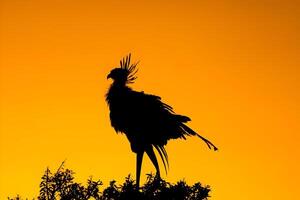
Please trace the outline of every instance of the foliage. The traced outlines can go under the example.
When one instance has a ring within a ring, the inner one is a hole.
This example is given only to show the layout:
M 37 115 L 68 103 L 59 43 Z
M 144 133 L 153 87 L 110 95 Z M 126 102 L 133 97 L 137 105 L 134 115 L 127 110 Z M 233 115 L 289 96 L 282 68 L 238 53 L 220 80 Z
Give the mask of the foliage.
M 90 199 L 101 200 L 207 200 L 209 196 L 210 188 L 209 186 L 203 186 L 198 182 L 191 186 L 190 186 L 184 181 L 178 181 L 174 185 L 151 174 L 147 174 L 147 179 L 145 184 L 137 191 L 135 181 L 130 176 L 130 175 L 125 178 L 125 182 L 118 186 L 115 180 L 111 181 L 108 187 L 101 192 L 99 188 L 104 184 L 99 180 L 95 181 L 91 178 L 87 180 L 86 187 L 80 183 L 74 182 L 74 172 L 68 169 L 64 169 L 64 162 L 55 173 L 52 173 L 48 167 L 43 175 L 40 185 L 40 192 L 37 198 L 39 200 L 86 200 Z M 14 198 L 8 198 L 8 200 L 23 200 L 19 195 Z

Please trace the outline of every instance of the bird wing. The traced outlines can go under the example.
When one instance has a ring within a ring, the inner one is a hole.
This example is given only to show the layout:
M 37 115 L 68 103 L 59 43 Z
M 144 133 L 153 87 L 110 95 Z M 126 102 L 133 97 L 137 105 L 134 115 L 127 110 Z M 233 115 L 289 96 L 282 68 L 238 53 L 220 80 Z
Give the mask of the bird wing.
M 129 90 L 126 96 L 126 110 L 127 126 L 132 129 L 133 134 L 137 134 L 142 137 L 145 141 L 150 143 L 150 144 L 162 146 L 166 144 L 169 139 L 173 139 L 180 138 L 186 139 L 186 136 L 196 135 L 200 138 L 207 144 L 209 148 L 213 147 L 215 151 L 217 148 L 209 141 L 195 132 L 184 123 L 190 121 L 190 118 L 186 116 L 175 114 L 172 107 L 162 101 L 160 97 L 155 95 Z
M 162 102 L 160 97 L 158 96 L 142 93 L 144 92 L 129 91 L 126 97 L 127 101 L 126 106 L 126 116 L 128 121 L 127 126 L 133 126 L 134 131 L 138 134 L 142 134 L 144 138 L 152 144 L 158 144 L 165 145 L 168 139 L 175 138 L 183 137 L 184 139 L 184 135 L 179 129 L 180 123 L 189 121 L 190 119 L 187 117 L 174 114 L 172 107 Z

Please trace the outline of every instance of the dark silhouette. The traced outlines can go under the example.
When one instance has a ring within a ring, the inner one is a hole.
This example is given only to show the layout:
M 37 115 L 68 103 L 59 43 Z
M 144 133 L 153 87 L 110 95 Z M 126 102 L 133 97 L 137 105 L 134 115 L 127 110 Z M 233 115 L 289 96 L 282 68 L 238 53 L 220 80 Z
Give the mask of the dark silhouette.
M 136 185 L 138 189 L 139 187 L 141 166 L 144 152 L 146 152 L 156 169 L 156 174 L 159 179 L 160 177 L 160 172 L 158 163 L 154 152 L 153 147 L 156 149 L 160 156 L 164 165 L 165 170 L 167 171 L 168 161 L 168 156 L 164 147 L 167 143 L 167 140 L 181 138 L 186 139 L 186 136 L 197 136 L 205 142 L 209 148 L 218 149 L 211 142 L 198 134 L 186 125 L 184 124 L 190 120 L 190 118 L 186 116 L 175 114 L 172 107 L 162 102 L 160 97 L 142 92 L 138 92 L 131 89 L 127 84 L 133 83 L 136 78 L 135 74 L 137 71 L 136 67 L 138 63 L 130 64 L 131 55 L 129 54 L 128 56 L 120 61 L 120 67 L 113 69 L 107 77 L 113 79 L 113 82 L 107 94 L 106 99 L 110 109 L 110 118 L 112 127 L 118 132 L 124 133 L 127 137 L 131 146 L 131 150 L 137 154 L 136 165 Z
M 208 186 L 203 186 L 198 182 L 191 186 L 187 185 L 184 181 L 179 181 L 174 184 L 169 183 L 163 180 L 157 178 L 151 174 L 148 173 L 146 183 L 141 188 L 141 190 L 136 190 L 136 185 L 130 176 L 126 177 L 124 183 L 118 186 L 115 181 L 111 181 L 108 187 L 107 187 L 102 190 L 99 188 L 104 184 L 99 180 L 93 180 L 89 178 L 86 185 L 81 184 L 74 181 L 74 172 L 68 169 L 64 169 L 63 163 L 56 172 L 52 173 L 48 167 L 41 179 L 39 196 L 36 198 L 39 200 L 87 200 L 91 199 L 100 200 L 204 200 L 209 197 L 210 187 Z M 8 198 L 8 200 L 23 200 L 18 194 L 15 198 Z

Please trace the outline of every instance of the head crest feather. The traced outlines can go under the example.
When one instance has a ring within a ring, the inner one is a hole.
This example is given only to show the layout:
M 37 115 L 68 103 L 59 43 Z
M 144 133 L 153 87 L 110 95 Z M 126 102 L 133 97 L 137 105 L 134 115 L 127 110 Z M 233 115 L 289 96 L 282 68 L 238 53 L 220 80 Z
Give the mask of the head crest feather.
M 129 83 L 133 83 L 134 81 L 137 77 L 134 75 L 137 73 L 138 69 L 136 69 L 136 65 L 137 66 L 139 62 L 133 63 L 135 64 L 130 64 L 131 58 L 131 54 L 130 54 L 126 56 L 126 59 L 125 57 L 121 60 L 120 61 L 120 68 L 126 70 L 127 74 L 127 78 L 126 82 Z

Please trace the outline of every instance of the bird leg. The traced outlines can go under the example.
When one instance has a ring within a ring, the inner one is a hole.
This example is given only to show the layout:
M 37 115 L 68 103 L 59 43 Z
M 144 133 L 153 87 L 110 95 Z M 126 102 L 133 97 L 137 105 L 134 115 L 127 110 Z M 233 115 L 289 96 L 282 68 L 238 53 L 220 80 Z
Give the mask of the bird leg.
M 140 175 L 142 163 L 144 151 L 139 151 L 141 152 L 137 152 L 136 168 L 136 186 L 137 190 L 139 189 L 140 177 Z
M 150 146 L 145 149 L 145 150 L 148 156 L 155 167 L 156 169 L 156 177 L 160 179 L 160 171 L 158 162 L 152 146 Z

